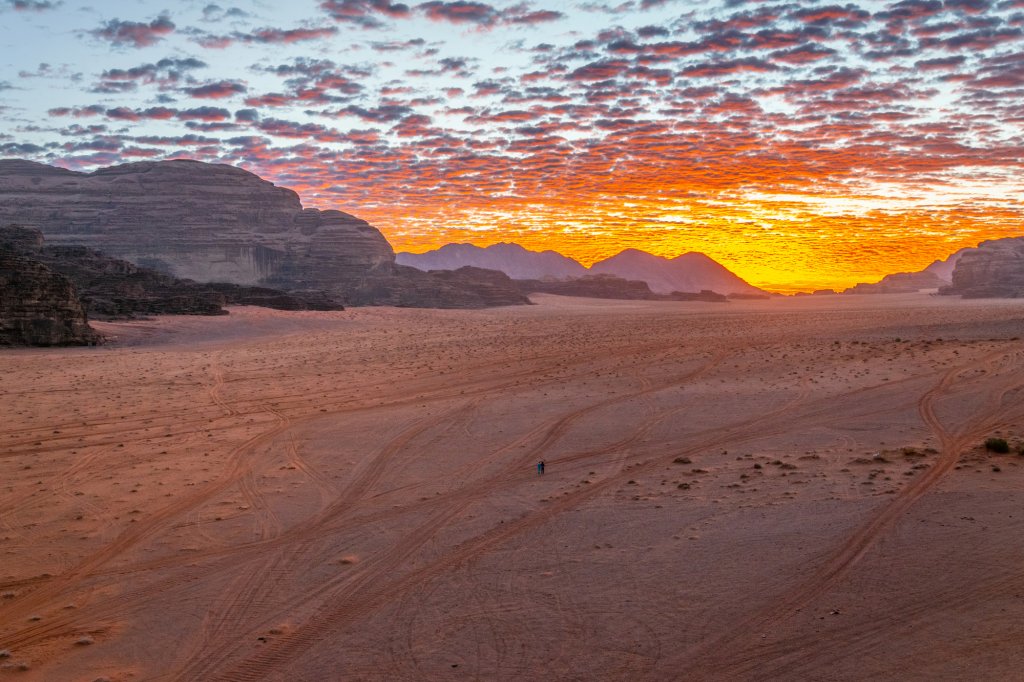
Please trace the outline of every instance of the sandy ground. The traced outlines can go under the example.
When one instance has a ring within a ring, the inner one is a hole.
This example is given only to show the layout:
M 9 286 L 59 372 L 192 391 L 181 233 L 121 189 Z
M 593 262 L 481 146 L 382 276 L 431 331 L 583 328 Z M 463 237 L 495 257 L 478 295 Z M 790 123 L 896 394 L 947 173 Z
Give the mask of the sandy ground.
M 479 311 L 361 309 L 335 313 L 287 313 L 240 307 L 229 316 L 98 325 L 117 342 L 98 349 L 1 351 L 0 371 L 0 680 L 649 680 L 1024 679 L 1024 456 L 986 453 L 979 445 L 988 436 L 1024 437 L 1024 301 L 963 301 L 917 295 L 808 298 L 728 304 L 612 302 L 537 296 L 537 306 Z

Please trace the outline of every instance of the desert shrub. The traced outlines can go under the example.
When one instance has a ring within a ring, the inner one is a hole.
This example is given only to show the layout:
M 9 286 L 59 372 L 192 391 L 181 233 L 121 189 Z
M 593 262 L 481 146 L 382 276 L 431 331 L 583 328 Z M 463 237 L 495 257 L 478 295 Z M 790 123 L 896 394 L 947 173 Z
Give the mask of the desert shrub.
M 998 453 L 1008 453 L 1010 449 L 1006 440 L 1002 438 L 991 437 L 985 440 L 984 445 L 987 450 Z

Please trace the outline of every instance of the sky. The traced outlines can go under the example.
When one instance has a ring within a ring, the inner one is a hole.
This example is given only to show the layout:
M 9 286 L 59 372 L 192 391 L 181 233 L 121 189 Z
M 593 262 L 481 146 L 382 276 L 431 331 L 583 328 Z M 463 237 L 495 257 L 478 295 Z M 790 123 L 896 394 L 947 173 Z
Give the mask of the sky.
M 590 0 L 559 2 L 316 0 L 226 2 L 125 0 L 0 0 L 0 158 L 25 158 L 82 171 L 120 163 L 178 157 L 233 164 L 299 192 L 305 205 L 347 211 L 379 227 L 396 249 L 420 252 L 451 242 L 517 242 L 530 249 L 553 249 L 589 264 L 633 247 L 670 258 L 688 251 L 703 251 L 753 284 L 782 292 L 844 287 L 915 269 L 983 240 L 1024 234 L 1024 0 L 910 0 L 848 3 L 742 0 Z

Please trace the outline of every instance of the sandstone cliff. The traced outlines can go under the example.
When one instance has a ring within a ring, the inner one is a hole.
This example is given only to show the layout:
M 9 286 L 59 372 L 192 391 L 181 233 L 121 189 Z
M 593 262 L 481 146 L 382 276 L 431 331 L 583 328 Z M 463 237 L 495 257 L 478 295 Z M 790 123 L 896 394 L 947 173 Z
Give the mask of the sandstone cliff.
M 22 239 L 24 232 L 6 242 L 0 235 L 0 345 L 22 346 L 91 345 L 100 342 L 102 338 L 87 324 L 86 315 L 74 286 L 69 280 L 33 258 L 22 249 L 34 246 Z
M 101 169 L 92 173 L 78 173 L 20 160 L 0 160 L 0 223 L 18 223 L 40 229 L 50 244 L 83 246 L 182 278 L 243 284 L 288 284 L 288 288 L 321 288 L 392 265 L 394 257 L 389 244 L 378 231 L 363 221 L 338 211 L 304 210 L 297 194 L 235 167 L 182 160 L 134 163 Z
M 9 248 L 44 265 L 53 271 L 69 279 L 74 286 L 88 317 L 95 319 L 123 319 L 143 315 L 166 314 L 211 315 L 225 314 L 224 305 L 256 305 L 288 310 L 342 310 L 342 306 L 319 292 L 287 293 L 272 289 L 221 283 L 200 283 L 179 278 L 108 256 L 88 247 L 46 245 L 39 230 L 16 225 L 0 226 L 0 240 Z
M 523 297 L 511 288 L 505 297 L 495 297 L 488 283 L 471 276 L 450 282 L 396 264 L 393 249 L 380 232 L 364 221 L 340 211 L 303 208 L 297 194 L 239 168 L 184 160 L 132 163 L 84 174 L 21 160 L 0 160 L 0 224 L 17 223 L 41 229 L 49 244 L 82 246 L 181 278 L 305 292 L 316 289 L 342 301 L 360 305 L 390 304 L 424 307 L 474 307 L 523 303 Z
M 960 295 L 966 298 L 983 298 L 998 297 L 1015 298 L 1024 297 L 1024 237 L 1016 237 L 983 242 L 977 248 L 965 251 L 961 256 L 952 274 L 952 284 L 939 290 L 941 294 L 952 295 Z

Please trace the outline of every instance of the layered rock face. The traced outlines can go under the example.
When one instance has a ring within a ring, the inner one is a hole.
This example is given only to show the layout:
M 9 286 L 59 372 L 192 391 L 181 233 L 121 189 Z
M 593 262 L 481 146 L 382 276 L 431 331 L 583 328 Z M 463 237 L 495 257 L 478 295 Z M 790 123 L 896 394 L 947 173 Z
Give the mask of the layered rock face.
M 88 325 L 85 312 L 74 286 L 69 279 L 55 272 L 25 252 L 26 246 L 32 249 L 35 238 L 29 233 L 18 235 L 6 242 L 0 234 L 0 345 L 21 346 L 92 345 L 101 341 L 101 337 Z
M 940 293 L 950 295 L 960 295 L 966 298 L 979 298 L 1000 297 L 1015 298 L 1024 297 L 1024 237 L 1016 237 L 983 242 L 975 249 L 965 251 L 960 257 L 952 274 L 952 286 L 941 288 Z
M 226 314 L 224 305 L 255 305 L 287 310 L 340 310 L 344 307 L 320 292 L 292 294 L 272 289 L 223 283 L 203 283 L 182 279 L 111 257 L 84 246 L 45 246 L 40 231 L 22 226 L 0 226 L 0 240 L 10 249 L 36 261 L 68 279 L 74 286 L 88 317 L 104 319 L 125 319 L 142 315 L 169 314 L 212 315 Z
M 78 173 L 20 160 L 0 160 L 0 223 L 18 223 L 40 229 L 49 243 L 56 245 L 80 245 L 182 278 L 297 289 L 342 288 L 349 282 L 380 272 L 388 275 L 395 254 L 381 233 L 367 223 L 343 212 L 304 209 L 296 192 L 276 186 L 240 168 L 189 161 L 140 162 L 107 168 L 90 173 Z
M 303 208 L 296 192 L 277 186 L 239 168 L 183 160 L 126 164 L 83 174 L 20 160 L 1 160 L 0 165 L 0 224 L 18 223 L 40 229 L 52 246 L 81 246 L 180 278 L 273 288 L 299 294 L 308 302 L 317 291 L 327 306 L 332 298 L 349 304 L 455 308 L 529 303 L 514 287 L 503 288 L 479 274 L 456 277 L 437 276 L 395 264 L 394 251 L 381 233 L 366 222 L 341 211 Z M 274 300 L 279 292 L 263 292 L 262 300 Z

